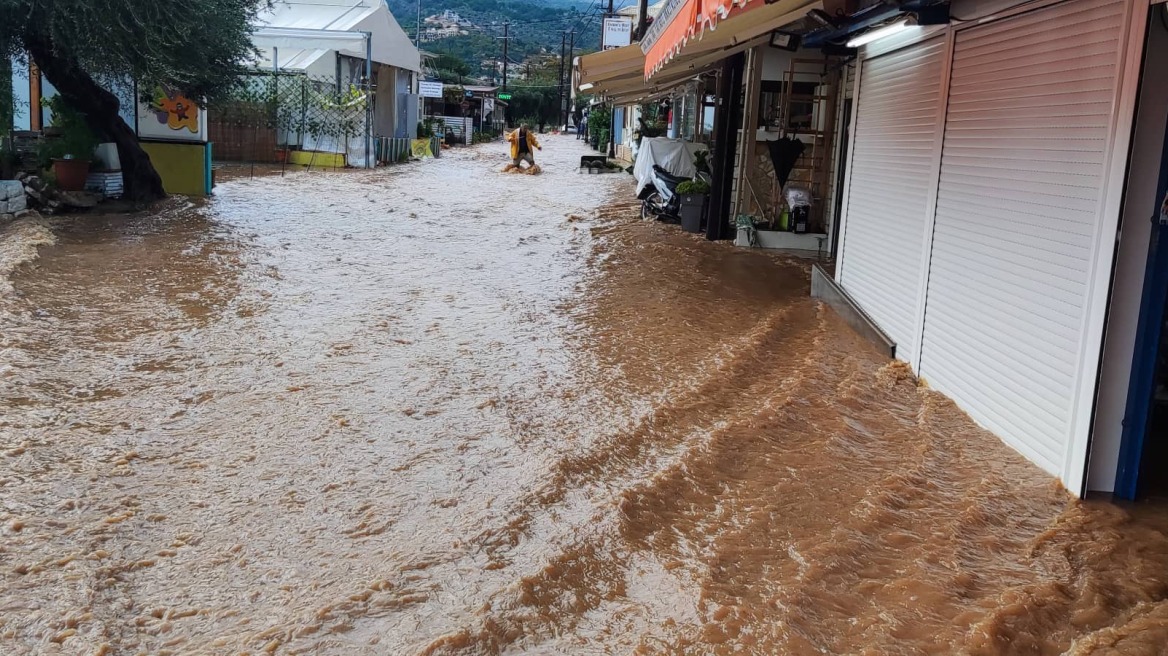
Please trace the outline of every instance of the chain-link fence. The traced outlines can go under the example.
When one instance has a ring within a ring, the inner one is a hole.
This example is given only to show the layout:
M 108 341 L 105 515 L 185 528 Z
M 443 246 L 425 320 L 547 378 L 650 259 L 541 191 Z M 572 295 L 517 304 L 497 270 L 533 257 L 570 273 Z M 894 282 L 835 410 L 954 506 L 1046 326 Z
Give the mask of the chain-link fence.
M 342 85 L 334 78 L 318 78 L 300 73 L 257 72 L 244 77 L 231 96 L 209 108 L 209 138 L 213 142 L 216 160 L 280 163 L 307 159 L 304 163 L 322 162 L 333 165 L 365 166 L 366 157 L 373 155 L 370 93 L 354 84 Z

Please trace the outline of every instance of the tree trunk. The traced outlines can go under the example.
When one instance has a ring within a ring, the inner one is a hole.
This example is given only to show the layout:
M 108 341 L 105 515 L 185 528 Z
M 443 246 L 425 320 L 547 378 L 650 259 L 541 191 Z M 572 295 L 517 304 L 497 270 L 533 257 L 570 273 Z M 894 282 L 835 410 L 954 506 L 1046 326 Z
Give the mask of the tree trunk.
M 33 60 L 69 105 L 84 114 L 89 127 L 104 141 L 116 143 L 122 170 L 125 200 L 146 203 L 166 197 L 161 180 L 148 155 L 141 147 L 135 132 L 119 115 L 120 103 L 117 97 L 103 88 L 75 62 L 57 57 L 49 41 L 26 42 Z

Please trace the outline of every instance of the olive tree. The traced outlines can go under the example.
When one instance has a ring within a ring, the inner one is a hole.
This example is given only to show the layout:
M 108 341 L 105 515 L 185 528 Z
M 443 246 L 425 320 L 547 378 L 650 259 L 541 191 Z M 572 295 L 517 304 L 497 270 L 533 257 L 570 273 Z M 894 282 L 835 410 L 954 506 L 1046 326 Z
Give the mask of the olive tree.
M 199 0 L 172 3 L 153 0 L 0 0 L 0 58 L 31 59 L 71 107 L 83 114 L 89 127 L 103 140 L 117 144 L 127 199 L 147 202 L 165 196 L 161 180 L 135 133 L 119 116 L 120 102 L 103 81 L 136 81 L 141 89 L 152 89 L 162 83 L 203 104 L 228 93 L 254 52 L 250 37 L 252 20 L 271 0 Z

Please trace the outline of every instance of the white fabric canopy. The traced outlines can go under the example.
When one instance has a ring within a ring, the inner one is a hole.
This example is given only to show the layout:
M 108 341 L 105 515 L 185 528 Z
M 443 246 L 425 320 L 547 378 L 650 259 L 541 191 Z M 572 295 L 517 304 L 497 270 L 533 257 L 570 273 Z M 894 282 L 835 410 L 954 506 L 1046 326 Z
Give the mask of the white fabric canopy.
M 333 51 L 361 59 L 366 57 L 364 32 L 372 33 L 372 58 L 375 62 L 413 71 L 421 71 L 420 53 L 393 17 L 383 0 L 280 0 L 256 19 L 253 43 L 262 50 L 266 66 L 272 65 L 272 46 L 279 49 L 278 63 L 281 70 L 305 70 L 324 55 Z
M 345 48 L 350 49 L 364 46 L 366 36 L 363 32 L 293 28 L 265 27 L 253 32 L 252 39 L 254 45 L 263 48 L 277 47 L 282 49 L 297 50 L 317 49 L 326 50 Z
M 662 137 L 651 138 L 647 137 L 642 139 L 634 167 L 633 174 L 637 181 L 636 194 L 639 196 L 645 186 L 652 181 L 653 166 L 658 165 L 671 174 L 682 177 L 693 178 L 697 173 L 694 163 L 694 153 L 710 149 L 707 145 Z

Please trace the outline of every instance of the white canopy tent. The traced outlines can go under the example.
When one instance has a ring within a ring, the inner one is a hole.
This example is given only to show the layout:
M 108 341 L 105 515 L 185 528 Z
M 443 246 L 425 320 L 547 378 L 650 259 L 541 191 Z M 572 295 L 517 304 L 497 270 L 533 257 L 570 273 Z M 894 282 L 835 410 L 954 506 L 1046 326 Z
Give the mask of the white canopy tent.
M 335 78 L 338 90 L 342 88 L 344 80 L 371 90 L 376 83 L 376 117 L 371 109 L 367 110 L 365 135 L 360 144 L 321 144 L 305 134 L 305 149 L 344 153 L 351 164 L 373 166 L 374 161 L 372 144 L 375 120 L 383 134 L 394 135 L 394 127 L 411 123 L 408 96 L 410 80 L 421 68 L 421 54 L 392 16 L 384 0 L 280 0 L 265 8 L 255 20 L 252 41 L 259 53 L 256 67 L 279 72 L 304 74 L 316 79 Z M 368 106 L 375 104 L 372 94 Z
M 281 70 L 279 59 L 281 49 L 312 48 L 316 49 L 322 46 L 359 44 L 363 46 L 365 52 L 364 61 L 365 80 L 372 80 L 372 33 L 364 32 L 296 28 L 269 28 L 257 29 L 253 34 L 253 43 L 270 47 L 272 68 L 277 71 Z M 365 104 L 365 131 L 362 141 L 363 151 L 360 156 L 362 165 L 367 169 L 375 166 L 372 143 L 372 99 L 368 98 Z M 354 159 L 350 144 L 345 144 L 342 150 L 351 160 Z M 314 149 L 307 144 L 308 149 Z
M 323 73 L 328 74 L 334 65 L 334 57 L 326 56 L 334 52 L 362 59 L 367 55 L 363 33 L 371 34 L 371 48 L 369 54 L 373 62 L 416 72 L 421 70 L 420 53 L 394 19 L 383 0 L 283 0 L 274 4 L 257 18 L 253 42 L 261 52 L 259 65 L 270 69 L 275 63 L 280 70 L 309 71 L 316 68 Z M 278 49 L 278 56 L 274 57 L 273 47 Z

